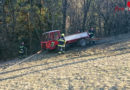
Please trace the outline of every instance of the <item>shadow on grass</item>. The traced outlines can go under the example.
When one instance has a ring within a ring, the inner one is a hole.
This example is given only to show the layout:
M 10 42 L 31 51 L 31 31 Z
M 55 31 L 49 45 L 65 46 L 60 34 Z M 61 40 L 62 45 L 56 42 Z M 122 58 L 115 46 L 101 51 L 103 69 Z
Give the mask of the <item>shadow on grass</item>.
M 1 79 L 0 80 L 1 81 L 5 80 L 12 79 L 19 77 L 20 77 L 31 74 L 39 72 L 45 70 L 49 70 L 58 68 L 63 67 L 70 65 L 81 63 L 89 62 L 90 61 L 94 61 L 98 59 L 101 59 L 107 57 L 112 57 L 110 56 L 104 56 L 96 58 L 86 60 L 76 61 L 78 62 L 66 63 L 61 65 L 49 67 L 47 68 L 34 71 L 25 73 L 23 74 L 13 76 Z M 5 74 L 11 72 L 18 71 L 19 70 L 31 68 L 32 67 L 27 67 L 25 68 L 19 69 L 5 72 L 0 73 L 1 74 Z M 127 52 L 114 55 L 111 56 L 114 56 L 121 55 L 125 54 L 130 53 L 130 51 Z M 33 66 L 33 67 L 46 65 L 51 63 L 46 63 L 48 64 L 44 64 Z M 66 59 L 64 60 L 56 61 L 57 62 L 65 61 L 66 60 L 70 60 L 71 59 Z M 81 58 L 79 57 L 75 57 L 77 58 L 70 58 L 73 60 L 74 59 Z M 82 57 L 86 57 L 87 56 L 82 56 Z M 55 62 L 50 62 L 53 63 Z
M 68 61 L 70 61 L 74 59 L 76 59 L 84 57 L 93 56 L 103 54 L 101 53 L 94 53 L 96 54 L 88 55 L 84 55 L 80 56 L 67 59 L 60 60 L 52 62 L 41 64 L 33 66 L 27 67 L 22 68 L 8 71 L 4 72 L 0 72 L 0 75 L 9 73 L 22 70 L 27 69 L 29 69 L 35 67 L 42 66 L 50 64 L 62 62 L 70 60 Z M 114 52 L 117 51 L 123 50 L 130 49 L 130 47 L 126 48 L 123 48 L 111 50 L 108 50 L 113 52 L 114 50 Z M 48 58 L 49 58 L 49 57 L 48 56 Z

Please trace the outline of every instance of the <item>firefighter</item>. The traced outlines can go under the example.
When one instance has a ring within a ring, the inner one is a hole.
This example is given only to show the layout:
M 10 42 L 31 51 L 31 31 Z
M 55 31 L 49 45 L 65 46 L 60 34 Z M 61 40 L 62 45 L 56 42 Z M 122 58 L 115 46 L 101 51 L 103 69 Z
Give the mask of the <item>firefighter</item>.
M 61 36 L 58 40 L 58 53 L 61 54 L 65 52 L 65 46 L 66 40 L 65 42 L 64 34 L 61 34 Z
M 95 32 L 94 28 L 92 28 L 88 31 L 89 33 L 89 35 L 90 39 L 94 38 L 95 36 Z M 95 41 L 93 40 L 91 41 L 90 41 L 90 45 L 91 43 L 95 44 Z
M 23 41 L 19 47 L 19 52 L 20 58 L 23 58 L 24 56 L 25 50 L 24 43 Z
M 94 38 L 95 33 L 94 28 L 92 28 L 89 30 L 89 34 L 90 38 Z

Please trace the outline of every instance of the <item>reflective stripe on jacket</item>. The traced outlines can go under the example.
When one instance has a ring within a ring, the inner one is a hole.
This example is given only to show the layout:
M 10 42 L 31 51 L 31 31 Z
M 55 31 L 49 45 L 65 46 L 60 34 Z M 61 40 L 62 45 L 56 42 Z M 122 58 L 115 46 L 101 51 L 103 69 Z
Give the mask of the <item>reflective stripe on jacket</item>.
M 61 47 L 65 47 L 65 40 L 62 38 L 61 37 L 58 41 L 58 46 Z
M 20 46 L 19 49 L 19 53 L 24 53 L 24 46 Z

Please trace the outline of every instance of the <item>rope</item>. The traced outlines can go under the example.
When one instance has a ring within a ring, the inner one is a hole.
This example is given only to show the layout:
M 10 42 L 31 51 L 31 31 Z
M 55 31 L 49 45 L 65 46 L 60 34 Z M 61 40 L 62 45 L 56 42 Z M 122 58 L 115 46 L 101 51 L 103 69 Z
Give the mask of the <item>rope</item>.
M 35 56 L 40 54 L 42 52 L 40 51 L 38 52 L 37 53 L 26 58 L 19 62 L 7 67 L 7 68 L 4 69 L 5 72 L 6 70 L 11 68 L 15 66 L 24 62 L 30 59 Z M 43 53 L 46 54 L 47 50 L 46 52 Z

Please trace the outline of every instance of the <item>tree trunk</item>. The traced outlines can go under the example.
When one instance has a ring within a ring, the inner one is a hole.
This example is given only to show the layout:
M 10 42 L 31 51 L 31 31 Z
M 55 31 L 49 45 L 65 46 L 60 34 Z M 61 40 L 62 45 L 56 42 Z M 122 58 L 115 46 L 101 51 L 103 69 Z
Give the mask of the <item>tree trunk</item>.
M 67 6 L 67 0 L 62 0 L 63 6 L 63 23 L 62 27 L 63 31 L 61 32 L 65 33 L 67 31 L 65 30 L 66 24 L 66 18 Z
M 88 13 L 91 2 L 91 0 L 84 0 L 84 14 L 82 27 L 82 31 L 84 32 L 85 30 L 85 26 L 87 18 L 87 13 Z

